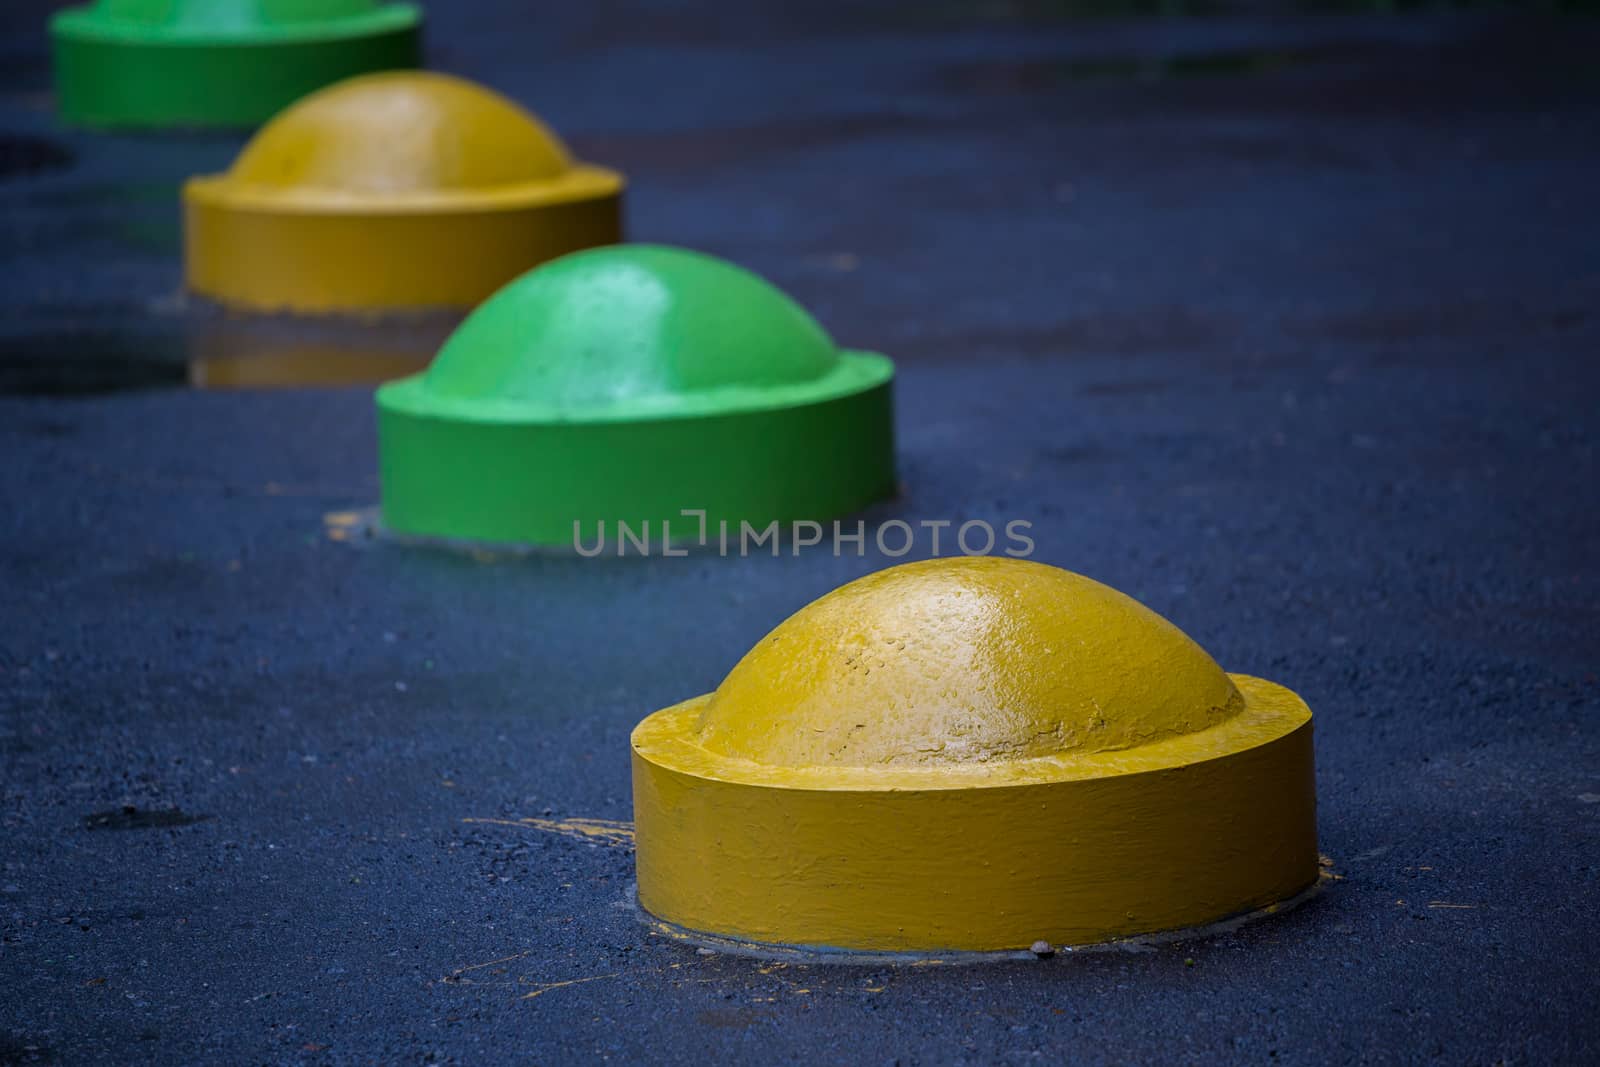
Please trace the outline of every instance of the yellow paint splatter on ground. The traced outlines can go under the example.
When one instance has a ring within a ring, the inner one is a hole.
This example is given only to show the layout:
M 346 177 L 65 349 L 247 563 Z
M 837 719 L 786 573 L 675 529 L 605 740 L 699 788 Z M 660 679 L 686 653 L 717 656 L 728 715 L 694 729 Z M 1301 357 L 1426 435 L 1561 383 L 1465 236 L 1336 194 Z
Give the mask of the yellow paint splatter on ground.
M 535 830 L 590 842 L 622 847 L 632 847 L 634 840 L 634 825 L 628 821 L 582 818 L 485 818 L 467 817 L 463 822 L 499 825 Z
M 533 999 L 553 990 L 566 987 L 619 976 L 622 972 L 614 972 L 610 973 L 547 983 L 534 983 L 539 987 L 523 995 L 521 999 L 526 1000 Z
M 325 534 L 329 540 L 340 542 L 348 541 L 359 526 L 360 520 L 360 513 L 351 511 L 339 511 L 327 513 L 323 517 Z
M 512 990 L 516 1000 L 527 1001 L 564 988 L 627 975 L 636 980 L 657 976 L 680 988 L 686 984 L 728 985 L 728 976 L 690 977 L 687 970 L 716 962 L 716 955 L 686 962 L 675 962 L 662 966 L 629 966 L 622 970 L 559 980 L 547 981 L 519 971 L 530 965 L 538 967 L 538 949 L 528 949 L 481 962 L 462 965 L 439 980 L 452 987 L 475 987 L 481 990 Z M 767 990 L 753 996 L 752 1002 L 774 1004 L 789 998 L 806 998 L 853 992 L 849 985 L 834 988 L 821 973 L 811 973 L 811 968 L 770 961 L 747 960 L 748 972 L 774 979 Z M 888 989 L 888 983 L 859 987 L 870 993 L 882 993 Z M 797 972 L 802 976 L 798 979 L 789 976 Z
M 526 976 L 511 978 L 503 978 L 511 968 L 503 966 L 533 955 L 536 950 L 530 949 L 483 962 L 468 965 L 455 969 L 441 980 L 449 984 L 484 984 L 492 987 L 509 985 L 516 987 L 534 986 L 533 990 L 520 995 L 518 999 L 526 1000 L 535 998 L 547 992 L 569 986 L 620 976 L 622 971 L 549 982 L 535 981 Z M 492 967 L 489 973 L 491 980 L 486 983 L 476 983 L 468 974 Z
M 534 951 L 530 949 L 525 951 L 487 961 L 458 968 L 450 973 L 449 978 L 458 978 L 466 973 L 495 965 L 521 959 L 531 954 Z

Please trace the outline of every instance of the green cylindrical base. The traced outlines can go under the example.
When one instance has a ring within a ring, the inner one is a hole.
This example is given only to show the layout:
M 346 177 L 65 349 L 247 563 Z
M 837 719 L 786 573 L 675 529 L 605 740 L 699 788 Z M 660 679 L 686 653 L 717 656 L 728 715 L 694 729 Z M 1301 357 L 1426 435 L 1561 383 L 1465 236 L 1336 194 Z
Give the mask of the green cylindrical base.
M 379 70 L 413 68 L 420 62 L 420 11 L 403 5 L 298 32 L 283 30 L 235 37 L 182 35 L 146 29 L 109 28 L 89 11 L 66 11 L 55 17 L 51 26 L 59 112 L 66 122 L 93 127 L 245 127 L 259 124 L 308 93 L 348 77 Z
M 699 520 L 682 516 L 684 510 L 705 510 L 709 544 L 717 542 L 717 524 L 725 519 L 735 539 L 742 520 L 758 530 L 774 521 L 825 520 L 849 513 L 891 494 L 894 486 L 891 382 L 887 378 L 862 391 L 790 407 L 689 417 L 564 423 L 473 420 L 427 414 L 406 400 L 417 379 L 385 385 L 378 394 L 383 524 L 394 533 L 500 544 L 574 546 L 574 522 L 580 523 L 583 545 L 593 547 L 600 522 L 611 545 L 621 521 L 637 534 L 648 522 L 652 551 L 659 551 L 664 522 L 670 522 L 675 544 L 700 536 Z

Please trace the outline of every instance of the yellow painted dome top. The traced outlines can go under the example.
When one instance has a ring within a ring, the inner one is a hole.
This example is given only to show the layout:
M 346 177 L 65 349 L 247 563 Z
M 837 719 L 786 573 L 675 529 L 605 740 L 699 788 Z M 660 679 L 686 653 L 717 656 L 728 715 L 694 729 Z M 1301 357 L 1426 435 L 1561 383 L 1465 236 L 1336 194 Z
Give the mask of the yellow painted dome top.
M 1075 573 L 1038 563 L 999 557 L 959 557 L 908 564 L 877 572 L 835 590 L 790 617 L 760 641 L 700 706 L 692 743 L 708 753 L 770 767 L 954 767 L 1120 751 L 1206 730 L 1240 714 L 1246 703 L 1233 679 L 1179 629 L 1131 598 Z
M 564 144 L 535 116 L 502 95 L 463 79 L 433 72 L 395 71 L 353 77 L 307 96 L 271 120 L 247 145 L 225 178 L 232 185 L 266 192 L 336 194 L 365 197 L 488 191 L 561 178 L 574 168 Z

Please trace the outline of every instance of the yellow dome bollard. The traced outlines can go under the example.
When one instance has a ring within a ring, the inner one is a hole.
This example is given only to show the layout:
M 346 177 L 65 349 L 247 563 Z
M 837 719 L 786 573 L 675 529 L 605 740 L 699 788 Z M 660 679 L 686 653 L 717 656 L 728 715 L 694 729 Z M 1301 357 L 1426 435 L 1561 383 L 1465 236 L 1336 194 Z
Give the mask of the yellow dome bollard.
M 574 162 L 563 145 L 539 120 L 505 97 L 459 78 L 428 72 L 391 72 L 354 77 L 312 94 L 284 111 L 257 133 L 227 173 L 191 179 L 184 188 L 186 275 L 191 290 L 231 306 L 301 312 L 365 311 L 474 306 L 509 280 L 542 262 L 576 250 L 620 241 L 622 177 L 611 170 Z
M 1045 943 L 1072 946 L 1208 924 L 1290 899 L 1317 882 L 1311 713 L 1293 692 L 1262 679 L 1227 674 L 1184 633 L 1131 598 L 1069 571 L 1013 558 L 955 558 L 902 565 L 854 581 L 802 609 L 761 640 L 713 692 L 651 714 L 632 733 L 639 902 L 647 913 L 684 931 L 761 944 L 874 952 L 1005 951 Z

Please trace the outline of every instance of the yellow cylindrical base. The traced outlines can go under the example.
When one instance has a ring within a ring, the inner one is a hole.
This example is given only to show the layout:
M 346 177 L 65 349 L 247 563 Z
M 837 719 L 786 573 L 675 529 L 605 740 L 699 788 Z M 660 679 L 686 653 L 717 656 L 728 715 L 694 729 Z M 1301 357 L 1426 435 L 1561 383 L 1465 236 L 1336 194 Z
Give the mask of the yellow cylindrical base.
M 1289 899 L 1317 881 L 1311 712 L 1293 692 L 1258 678 L 1231 676 L 1245 700 L 1244 711 L 1215 727 L 1126 750 L 984 768 L 772 767 L 710 754 L 693 741 L 705 696 L 648 716 L 632 735 L 639 901 L 645 911 L 680 928 L 757 942 L 875 952 L 995 951 L 1025 948 L 1038 940 L 1073 946 L 1207 924 Z
M 389 211 L 353 205 L 343 210 L 230 196 L 226 178 L 192 180 L 185 190 L 185 249 L 188 288 L 224 304 L 259 311 L 326 312 L 473 307 L 511 279 L 541 263 L 584 248 L 616 243 L 622 239 L 621 182 L 607 173 L 592 194 L 573 199 L 520 203 L 501 197 L 428 208 Z

